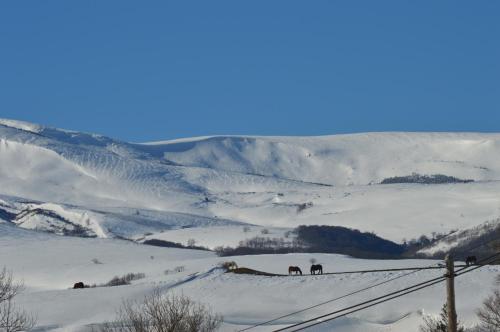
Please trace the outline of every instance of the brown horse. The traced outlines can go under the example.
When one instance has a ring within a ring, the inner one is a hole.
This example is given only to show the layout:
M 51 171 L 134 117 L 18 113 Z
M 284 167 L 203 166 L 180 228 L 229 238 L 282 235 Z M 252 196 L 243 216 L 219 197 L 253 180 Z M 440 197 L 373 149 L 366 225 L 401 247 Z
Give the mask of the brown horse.
M 476 256 L 470 256 L 466 257 L 466 264 L 467 266 L 471 265 L 475 265 L 477 261 Z
M 302 275 L 302 272 L 300 268 L 296 266 L 289 266 L 288 271 L 289 275 L 290 275 L 294 272 L 296 273 L 294 274 L 298 274 Z
M 320 264 L 313 265 L 315 264 L 313 264 L 310 269 L 310 273 L 313 275 L 317 273 L 316 272 L 317 270 L 318 274 L 323 274 L 323 272 L 322 265 Z

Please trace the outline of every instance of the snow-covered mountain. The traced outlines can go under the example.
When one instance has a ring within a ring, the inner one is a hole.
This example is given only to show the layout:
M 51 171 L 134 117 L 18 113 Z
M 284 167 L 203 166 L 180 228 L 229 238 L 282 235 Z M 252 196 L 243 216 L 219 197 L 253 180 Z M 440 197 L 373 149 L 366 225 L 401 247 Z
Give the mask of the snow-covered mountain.
M 7 208 L 2 208 L 0 219 L 12 221 L 22 227 L 50 230 L 63 234 L 70 211 L 82 215 L 78 224 L 88 235 L 137 237 L 140 232 L 152 233 L 166 230 L 165 225 L 183 227 L 246 223 L 264 226 L 294 227 L 301 224 L 320 224 L 339 225 L 373 232 L 395 241 L 435 232 L 446 233 L 451 230 L 472 227 L 500 216 L 500 134 L 458 133 L 374 133 L 312 137 L 265 137 L 217 136 L 138 144 L 125 142 L 102 136 L 52 128 L 11 120 L 0 120 L 0 193 L 6 206 L 26 204 L 16 210 L 14 219 Z M 409 175 L 414 173 L 426 175 L 441 174 L 459 179 L 472 179 L 472 183 L 430 185 L 414 184 L 379 185 L 386 178 Z M 51 213 L 43 209 L 52 206 Z
M 496 180 L 500 178 L 499 154 L 500 150 L 500 134 L 448 133 L 367 133 L 316 137 L 233 137 L 223 136 L 152 143 L 148 144 L 167 160 L 185 166 L 206 168 L 266 176 L 339 186 L 378 183 L 388 177 L 408 175 L 414 172 L 422 174 L 442 174 L 479 181 Z
M 430 257 L 440 251 L 461 249 L 497 235 L 500 230 L 500 135 L 465 133 L 375 133 L 318 137 L 252 137 L 218 136 L 139 144 L 129 143 L 98 135 L 75 132 L 10 120 L 0 120 L 0 260 L 26 285 L 26 292 L 16 298 L 17 304 L 38 317 L 36 330 L 86 332 L 115 317 L 115 312 L 123 300 L 139 299 L 155 290 L 172 293 L 182 293 L 209 305 L 225 316 L 221 331 L 233 331 L 352 292 L 353 296 L 261 327 L 258 331 L 270 331 L 442 275 L 442 270 L 424 270 L 413 273 L 397 272 L 281 277 L 229 274 L 217 267 L 224 259 L 209 251 L 155 247 L 137 244 L 149 240 L 193 243 L 213 249 L 221 245 L 232 246 L 255 236 L 293 240 L 292 228 L 302 224 L 336 225 L 372 231 L 385 238 L 399 242 L 431 233 L 451 234 L 419 252 Z M 436 286 L 309 331 L 417 331 L 423 316 L 438 314 L 444 299 L 444 287 Z M 294 254 L 280 255 L 232 256 L 240 266 L 281 274 L 292 264 L 307 269 L 312 259 L 320 261 L 327 272 L 436 265 L 441 261 L 427 259 L 367 260 L 332 254 Z M 477 322 L 475 311 L 488 294 L 499 271 L 498 266 L 487 266 L 457 279 L 457 307 L 460 320 L 470 326 Z M 115 275 L 141 272 L 145 277 L 126 286 L 89 288 L 81 290 L 67 289 L 75 282 L 103 285 Z M 380 184 L 389 177 L 394 182 L 451 181 L 443 184 L 400 183 Z

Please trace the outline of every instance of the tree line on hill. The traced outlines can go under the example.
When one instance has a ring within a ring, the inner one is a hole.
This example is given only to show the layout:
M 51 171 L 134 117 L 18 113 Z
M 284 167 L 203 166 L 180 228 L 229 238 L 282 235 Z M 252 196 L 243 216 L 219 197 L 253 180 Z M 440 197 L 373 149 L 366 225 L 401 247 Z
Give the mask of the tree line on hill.
M 287 240 L 280 238 L 256 237 L 241 241 L 237 247 L 219 247 L 214 250 L 221 256 L 265 254 L 279 253 L 310 252 L 335 253 L 350 255 L 354 257 L 371 258 L 397 258 L 402 256 L 406 250 L 405 246 L 382 238 L 373 233 L 337 226 L 322 226 L 314 225 L 312 226 L 299 226 L 292 231 L 293 237 Z
M 403 176 L 398 176 L 386 178 L 381 181 L 381 184 L 399 184 L 406 183 L 429 184 L 437 184 L 460 183 L 469 183 L 475 181 L 471 179 L 462 179 L 455 177 L 441 174 L 427 175 L 423 175 L 416 173 L 412 173 L 411 175 Z
M 267 229 L 263 229 L 262 235 L 240 241 L 238 245 L 233 247 L 227 246 L 219 246 L 213 250 L 220 256 L 227 256 L 292 253 L 332 253 L 343 254 L 358 258 L 377 259 L 424 258 L 443 259 L 447 252 L 437 251 L 431 254 L 420 253 L 422 249 L 429 248 L 441 241 L 454 241 L 455 231 L 445 234 L 433 232 L 429 237 L 425 235 L 398 243 L 383 238 L 372 232 L 363 232 L 359 230 L 338 226 L 313 225 L 307 226 L 303 225 L 285 233 L 283 237 L 272 237 Z M 500 247 L 500 225 L 491 231 L 483 233 L 479 236 L 466 239 L 459 244 L 454 246 L 450 251 L 456 259 L 463 259 L 470 255 L 475 255 L 479 258 L 491 255 L 494 251 L 493 246 L 481 246 L 482 243 L 493 243 L 497 241 Z M 202 246 L 196 246 L 192 238 L 187 245 L 158 239 L 150 239 L 143 242 L 144 244 L 163 247 L 204 250 L 210 250 Z
M 365 232 L 344 227 L 336 226 L 310 225 L 312 226 L 299 226 L 290 232 L 292 236 L 286 234 L 287 238 L 276 238 L 259 236 L 241 241 L 237 247 L 218 247 L 214 249 L 219 256 L 295 253 L 333 253 L 349 255 L 353 257 L 373 259 L 432 258 L 443 259 L 447 252 L 436 252 L 429 256 L 418 252 L 443 240 L 452 233 L 446 234 L 434 233 L 430 236 L 425 235 L 398 243 L 385 239 L 372 232 Z M 480 246 L 481 243 L 491 243 L 497 241 L 500 247 L 500 226 L 492 232 L 485 233 L 476 238 L 470 239 L 457 246 L 450 251 L 458 259 L 464 259 L 469 255 L 476 255 L 480 258 L 490 255 L 494 250 L 492 246 Z

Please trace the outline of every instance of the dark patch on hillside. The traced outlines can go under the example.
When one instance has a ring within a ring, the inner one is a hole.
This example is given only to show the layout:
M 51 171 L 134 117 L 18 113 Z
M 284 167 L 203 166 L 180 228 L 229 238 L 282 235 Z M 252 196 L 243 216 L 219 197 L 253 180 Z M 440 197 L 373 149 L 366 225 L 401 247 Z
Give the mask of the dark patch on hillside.
M 246 246 L 239 246 L 234 248 L 230 247 L 218 247 L 214 250 L 218 255 L 222 257 L 231 256 L 259 255 L 268 254 L 276 254 L 299 253 L 303 253 L 312 252 L 307 248 L 280 247 L 268 247 L 258 248 Z
M 244 274 L 252 275 L 265 276 L 282 276 L 284 275 L 270 273 L 259 271 L 248 268 L 240 267 L 242 268 L 238 268 L 227 271 L 227 273 Z
M 500 224 L 497 227 L 483 234 L 478 235 L 470 235 L 471 237 L 467 234 L 461 233 L 459 238 L 460 244 L 449 251 L 450 254 L 457 260 L 465 260 L 467 256 L 475 255 L 479 261 L 480 260 L 486 258 L 500 251 Z M 420 257 L 429 257 L 438 259 L 442 259 L 448 252 L 439 251 L 432 255 L 417 255 Z M 445 242 L 452 242 L 456 240 L 457 237 L 451 236 L 441 240 Z M 497 259 L 496 264 L 500 263 Z
M 210 251 L 210 250 L 204 247 L 198 246 L 186 246 L 180 243 L 163 240 L 155 239 L 150 239 L 143 242 L 142 241 L 143 244 L 148 245 L 162 247 L 169 248 L 190 249 L 201 250 Z
M 440 174 L 428 175 L 422 175 L 415 173 L 407 176 L 397 176 L 384 179 L 380 184 L 400 184 L 404 183 L 425 184 L 439 184 L 462 183 L 468 183 L 475 181 L 471 179 L 460 179 L 452 176 L 448 176 Z
M 18 220 L 22 218 L 38 215 L 41 215 L 58 221 L 70 227 L 69 228 L 61 227 L 56 229 L 59 231 L 65 236 L 88 237 L 93 238 L 97 236 L 90 230 L 80 225 L 71 222 L 53 211 L 37 208 L 33 209 L 29 209 L 21 211 L 20 213 L 16 215 L 15 219 Z M 54 231 L 47 231 L 50 233 L 57 233 Z
M 392 258 L 399 257 L 406 251 L 404 246 L 382 238 L 372 233 L 336 226 L 299 226 L 296 230 L 298 240 L 304 244 L 308 248 L 310 252 L 318 252 L 347 254 L 355 257 L 372 258 Z
M 236 248 L 226 247 L 218 247 L 215 250 L 219 256 L 253 255 L 264 254 L 307 253 L 333 253 L 344 254 L 360 258 L 369 258 L 386 259 L 403 258 L 407 247 L 382 238 L 374 234 L 337 226 L 300 226 L 292 232 L 297 236 L 291 241 L 284 241 L 280 239 L 257 237 L 243 241 Z
M 11 221 L 16 218 L 16 214 L 0 208 L 0 219 L 2 219 L 6 221 Z

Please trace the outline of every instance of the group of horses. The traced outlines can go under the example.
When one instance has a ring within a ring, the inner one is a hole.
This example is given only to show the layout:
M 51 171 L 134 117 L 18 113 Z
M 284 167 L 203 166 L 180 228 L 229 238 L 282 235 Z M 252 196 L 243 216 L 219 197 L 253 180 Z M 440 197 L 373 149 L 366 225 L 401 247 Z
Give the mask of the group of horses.
M 312 264 L 310 270 L 310 274 L 312 275 L 319 274 L 323 274 L 323 268 L 321 264 Z M 302 270 L 297 266 L 289 266 L 288 270 L 288 274 L 291 275 L 293 274 L 298 275 L 302 275 Z M 468 266 L 477 264 L 477 261 L 476 256 L 467 256 L 465 260 L 466 265 Z
M 319 274 L 323 274 L 323 268 L 321 264 L 312 264 L 310 270 L 311 275 Z M 295 273 L 297 275 L 302 275 L 302 273 L 301 269 L 297 266 L 289 266 L 288 270 L 288 274 L 291 275 Z
M 473 265 L 476 265 L 477 263 L 477 261 L 476 256 L 467 256 L 465 262 L 467 266 Z

